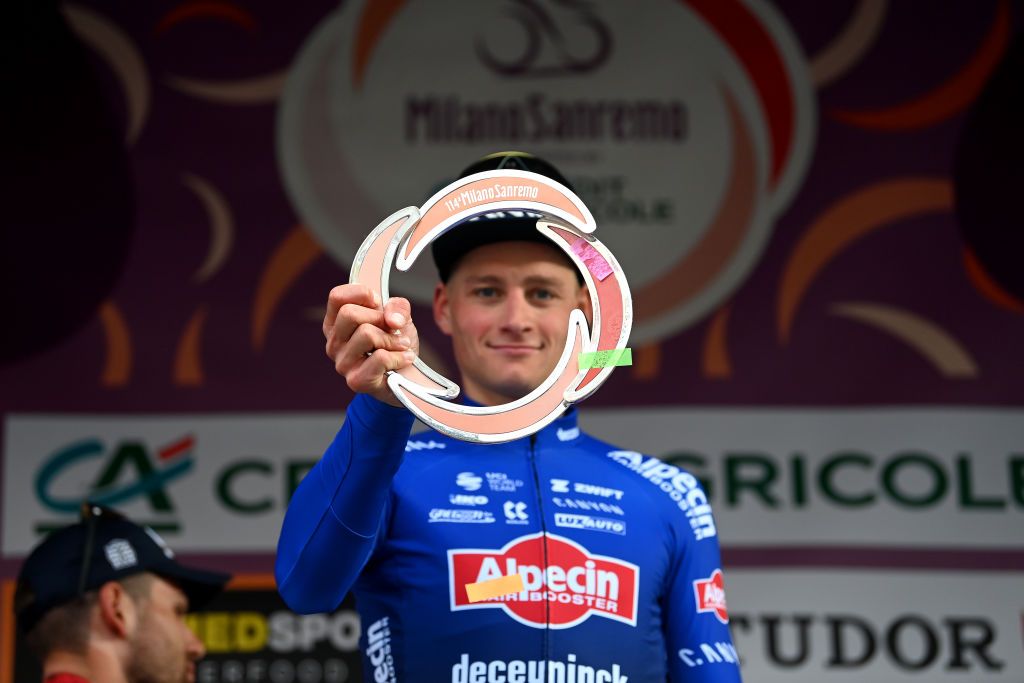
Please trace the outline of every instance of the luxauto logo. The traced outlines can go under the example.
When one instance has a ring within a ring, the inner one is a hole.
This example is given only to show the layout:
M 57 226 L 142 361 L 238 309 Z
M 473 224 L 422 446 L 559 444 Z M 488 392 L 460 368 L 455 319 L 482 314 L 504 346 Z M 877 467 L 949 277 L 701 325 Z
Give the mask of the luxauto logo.
M 577 625 L 593 615 L 615 620 L 634 626 L 636 621 L 640 569 L 634 564 L 615 558 L 591 554 L 582 546 L 569 539 L 550 534 L 537 533 L 516 538 L 498 550 L 476 549 L 453 549 L 448 551 L 450 606 L 452 611 L 499 608 L 520 623 L 537 628 L 565 629 Z M 469 602 L 465 585 L 515 574 L 522 576 L 525 591 L 474 603 Z

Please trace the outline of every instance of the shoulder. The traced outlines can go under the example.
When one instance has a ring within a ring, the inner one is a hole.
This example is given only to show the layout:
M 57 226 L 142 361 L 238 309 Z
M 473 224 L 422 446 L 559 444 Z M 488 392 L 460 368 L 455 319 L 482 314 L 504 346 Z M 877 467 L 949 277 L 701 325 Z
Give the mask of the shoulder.
M 472 445 L 447 436 L 432 430 L 427 430 L 412 434 L 405 443 L 403 461 L 397 476 L 402 477 L 417 477 L 424 474 L 432 477 L 432 471 L 441 466 L 452 463 L 453 459 L 460 460 L 467 458 L 467 451 Z
M 593 439 L 594 446 L 607 446 L 607 450 L 599 451 L 612 466 L 620 468 L 636 488 L 646 491 L 653 497 L 672 508 L 671 515 L 676 519 L 682 521 L 691 529 L 694 537 L 698 541 L 716 536 L 717 532 L 709 501 L 703 487 L 694 475 L 678 466 L 667 463 L 656 457 L 629 450 L 623 450 Z

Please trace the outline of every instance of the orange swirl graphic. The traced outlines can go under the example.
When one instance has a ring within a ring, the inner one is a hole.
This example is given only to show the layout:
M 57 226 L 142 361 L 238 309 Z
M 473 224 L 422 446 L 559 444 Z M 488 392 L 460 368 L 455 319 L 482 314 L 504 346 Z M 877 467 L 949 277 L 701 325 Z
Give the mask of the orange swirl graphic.
M 99 316 L 104 331 L 106 344 L 106 356 L 104 368 L 99 382 L 103 386 L 111 388 L 125 386 L 130 378 L 133 355 L 132 344 L 129 330 L 124 318 L 116 304 L 107 300 L 99 307 Z
M 965 248 L 964 253 L 965 267 L 969 280 L 978 292 L 998 306 L 1015 313 L 1024 313 L 1024 302 L 1015 297 L 1000 286 L 987 272 L 970 248 Z
M 633 353 L 632 378 L 639 380 L 648 381 L 659 377 L 662 363 L 662 351 L 660 343 L 651 343 L 637 348 Z
M 727 345 L 727 329 L 730 312 L 730 308 L 727 304 L 717 311 L 710 324 L 704 342 L 702 356 L 702 369 L 704 376 L 712 378 L 727 378 L 732 376 L 732 367 Z
M 174 384 L 180 386 L 201 386 L 205 380 L 201 360 L 201 340 L 203 328 L 207 315 L 206 306 L 201 306 L 193 315 L 186 325 L 179 340 L 175 357 L 172 378 Z
M 0 582 L 0 632 L 6 635 L 0 638 L 0 683 L 12 683 L 12 679 L 14 664 L 14 648 L 16 628 L 15 621 L 14 595 L 17 582 L 13 579 L 5 579 Z
M 888 0 L 860 0 L 852 16 L 840 33 L 833 41 L 814 56 L 810 63 L 811 80 L 818 88 L 823 87 L 836 80 L 852 68 L 863 56 L 875 42 L 883 26 L 888 7 Z
M 405 0 L 376 0 L 366 3 L 359 20 L 352 64 L 352 81 L 356 90 L 360 89 L 373 51 L 385 29 L 405 3 Z
M 818 273 L 837 255 L 856 240 L 896 220 L 929 212 L 947 211 L 952 207 L 953 197 L 951 184 L 945 180 L 911 178 L 885 181 L 852 193 L 830 206 L 815 221 L 796 245 L 784 269 L 777 304 L 777 335 L 783 344 L 788 342 L 793 321 L 802 298 Z
M 830 115 L 836 120 L 858 127 L 882 130 L 902 130 L 920 128 L 939 122 L 963 110 L 977 97 L 991 73 L 998 64 L 1009 42 L 1011 26 L 1009 6 L 1007 0 L 1000 0 L 992 26 L 975 55 L 958 73 L 937 88 L 916 99 L 886 109 L 857 111 L 841 109 L 832 111 Z
M 942 375 L 952 378 L 972 378 L 978 375 L 977 365 L 971 356 L 955 338 L 936 324 L 916 314 L 901 309 L 868 302 L 849 302 L 834 305 L 830 311 L 834 314 L 853 319 L 890 334 L 908 345 L 928 360 Z
M 634 313 L 638 322 L 646 322 L 669 311 L 680 301 L 685 301 L 695 296 L 728 265 L 728 261 L 741 243 L 751 219 L 757 194 L 757 185 L 755 155 L 751 135 L 730 92 L 724 91 L 723 96 L 728 106 L 732 129 L 735 133 L 731 164 L 731 176 L 713 222 L 701 238 L 681 260 L 642 287 L 634 297 Z
M 200 100 L 216 104 L 246 105 L 266 104 L 276 102 L 284 88 L 287 77 L 287 70 L 280 70 L 253 77 L 218 81 L 189 78 L 171 75 L 164 79 L 168 86 L 182 93 Z
M 212 18 L 224 20 L 242 27 L 250 31 L 255 31 L 257 27 L 255 19 L 249 11 L 228 2 L 212 0 L 195 0 L 185 2 L 165 13 L 158 23 L 155 30 L 157 34 L 165 32 L 176 25 L 192 19 L 201 18 Z
M 292 230 L 276 248 L 261 276 L 258 284 L 253 306 L 251 334 L 251 344 L 255 350 L 262 351 L 271 320 L 282 297 L 298 278 L 323 252 L 319 244 L 315 242 L 304 227 L 299 225 Z

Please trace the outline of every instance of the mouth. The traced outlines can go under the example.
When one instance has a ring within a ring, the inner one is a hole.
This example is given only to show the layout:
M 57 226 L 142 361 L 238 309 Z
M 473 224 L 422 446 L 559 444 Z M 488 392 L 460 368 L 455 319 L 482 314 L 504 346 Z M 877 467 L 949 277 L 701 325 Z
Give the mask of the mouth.
M 503 355 L 515 357 L 524 357 L 540 351 L 541 347 L 535 345 L 521 344 L 487 344 L 488 348 Z

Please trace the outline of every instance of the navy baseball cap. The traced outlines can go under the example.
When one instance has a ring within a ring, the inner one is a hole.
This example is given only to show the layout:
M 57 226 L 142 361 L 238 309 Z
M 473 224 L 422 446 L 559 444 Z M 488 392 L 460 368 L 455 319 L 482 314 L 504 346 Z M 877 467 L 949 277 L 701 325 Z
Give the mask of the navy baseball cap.
M 496 211 L 475 216 L 454 226 L 431 243 L 431 251 L 441 282 L 447 282 L 459 261 L 464 255 L 476 248 L 497 242 L 522 241 L 541 243 L 558 250 L 549 239 L 536 229 L 537 219 L 544 218 L 542 214 L 524 209 Z M 552 179 L 572 190 L 572 185 L 551 163 L 525 152 L 507 151 L 488 155 L 470 165 L 460 173 L 459 179 L 482 171 L 506 169 L 530 172 Z M 567 256 L 567 261 L 577 273 L 578 280 L 582 284 L 584 279 Z
M 191 610 L 206 603 L 223 589 L 231 575 L 185 567 L 177 562 L 173 553 L 160 536 L 149 527 L 135 524 L 116 511 L 99 505 L 85 503 L 80 522 L 50 533 L 27 557 L 20 569 L 14 603 L 18 626 L 26 633 L 49 611 L 107 583 L 145 572 L 150 572 L 176 585 L 187 596 Z

